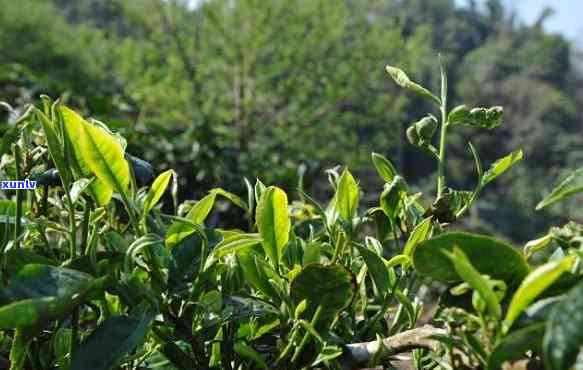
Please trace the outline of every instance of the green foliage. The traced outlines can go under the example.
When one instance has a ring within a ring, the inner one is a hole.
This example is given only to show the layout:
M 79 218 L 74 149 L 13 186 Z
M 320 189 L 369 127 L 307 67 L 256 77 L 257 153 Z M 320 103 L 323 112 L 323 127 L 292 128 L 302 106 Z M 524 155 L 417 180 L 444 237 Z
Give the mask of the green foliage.
M 305 192 L 302 179 L 297 196 L 278 187 L 245 181 L 246 197 L 242 198 L 220 187 L 198 192 L 198 200 L 178 202 L 179 171 L 166 170 L 150 184 L 139 171 L 151 171 L 148 163 L 131 156 L 126 149 L 137 145 L 132 132 L 126 138 L 99 121 L 86 119 L 61 103 L 42 97 L 42 109 L 32 107 L 12 123 L 20 133 L 18 140 L 7 140 L 0 171 L 8 178 L 50 173 L 61 181 L 47 181 L 34 191 L 6 191 L 0 204 L 1 226 L 0 359 L 10 358 L 12 368 L 43 368 L 96 369 L 127 368 L 334 369 L 381 365 L 389 368 L 394 354 L 412 351 L 410 365 L 419 368 L 498 368 L 508 361 L 544 359 L 551 370 L 567 368 L 573 364 L 582 341 L 565 322 L 580 320 L 582 226 L 574 223 L 548 231 L 545 237 L 525 246 L 532 265 L 514 247 L 489 235 L 454 230 L 475 207 L 483 189 L 522 159 L 522 150 L 512 151 L 483 172 L 477 148 L 470 144 L 479 177 L 472 187 L 459 187 L 448 165 L 462 123 L 490 129 L 501 124 L 501 108 L 458 108 L 450 112 L 446 59 L 441 57 L 441 90 L 438 98 L 394 66 L 386 69 L 397 85 L 429 99 L 434 110 L 407 130 L 415 148 L 430 155 L 438 170 L 433 196 L 407 185 L 406 175 L 382 155 L 374 154 L 371 159 L 383 183 L 360 182 L 346 167 L 327 170 L 330 186 L 324 206 Z M 254 0 L 232 3 L 219 0 L 201 5 L 198 11 L 180 13 L 184 23 L 195 13 L 209 17 L 196 30 L 215 34 L 201 38 L 201 63 L 188 64 L 190 49 L 182 50 L 180 39 L 162 60 L 170 73 L 167 81 L 155 82 L 151 95 L 138 96 L 143 109 L 154 112 L 147 120 L 176 115 L 173 105 L 192 100 L 197 107 L 186 115 L 195 125 L 191 134 L 195 142 L 218 146 L 202 150 L 210 158 L 223 152 L 217 142 L 232 135 L 244 157 L 235 164 L 248 164 L 244 172 L 281 162 L 280 158 L 257 161 L 266 154 L 297 153 L 305 148 L 307 158 L 320 148 L 310 126 L 281 128 L 290 120 L 345 123 L 361 116 L 340 111 L 310 115 L 305 111 L 350 99 L 368 97 L 356 80 L 369 70 L 353 73 L 353 60 L 335 65 L 325 59 L 303 75 L 296 69 L 320 58 L 347 33 L 374 6 L 305 1 L 300 8 L 279 0 L 266 5 L 274 15 L 268 17 Z M 332 64 L 349 83 L 317 99 L 321 78 Z M 182 9 L 175 3 L 144 2 L 144 6 L 158 7 L 170 35 L 177 36 L 169 12 Z M 127 35 L 137 55 L 156 45 L 138 35 L 154 26 L 146 24 Z M 173 83 L 181 84 L 185 72 L 195 89 L 179 99 L 161 93 Z M 331 130 L 343 152 L 350 152 L 350 130 Z M 268 79 L 256 69 L 264 58 L 282 63 Z M 242 212 L 233 224 L 221 214 L 226 201 Z M 265 33 L 279 27 L 280 17 L 292 17 L 294 26 L 287 32 Z M 308 48 L 296 56 L 287 48 L 299 35 Z M 444 290 L 435 310 L 424 310 L 425 298 Z M 281 152 L 267 144 L 272 133 L 290 152 Z M 373 40 L 365 37 L 355 50 L 375 50 Z M 220 108 L 229 94 L 236 94 L 236 107 Z M 317 20 L 313 33 L 305 34 L 305 19 Z M 141 73 L 132 84 L 149 84 L 148 73 Z M 368 101 L 381 115 L 385 99 Z M 382 33 L 382 23 L 371 23 L 366 32 Z M 266 55 L 267 35 L 278 41 Z M 553 254 L 541 263 L 543 249 L 553 249 Z M 424 313 L 430 313 L 430 324 L 420 325 Z M 118 11 L 135 11 L 139 9 L 119 5 Z M 256 129 L 261 135 L 248 137 L 248 129 Z M 256 18 L 257 29 L 244 22 Z M 258 125 L 268 111 L 268 124 Z M 200 91 L 210 92 L 204 100 L 198 96 Z M 160 34 L 152 33 L 152 40 L 160 41 Z M 202 163 L 210 171 L 215 162 Z
M 456 271 L 449 258 L 444 255 L 443 251 L 452 252 L 454 247 L 458 247 L 467 257 L 475 269 L 481 274 L 488 275 L 495 279 L 503 280 L 510 285 L 516 285 L 526 276 L 529 270 L 528 266 L 520 254 L 511 246 L 503 242 L 487 236 L 458 232 L 450 232 L 438 236 L 418 244 L 413 255 L 413 262 L 416 269 L 420 272 L 440 281 L 449 282 L 455 282 L 460 280 L 460 276 Z

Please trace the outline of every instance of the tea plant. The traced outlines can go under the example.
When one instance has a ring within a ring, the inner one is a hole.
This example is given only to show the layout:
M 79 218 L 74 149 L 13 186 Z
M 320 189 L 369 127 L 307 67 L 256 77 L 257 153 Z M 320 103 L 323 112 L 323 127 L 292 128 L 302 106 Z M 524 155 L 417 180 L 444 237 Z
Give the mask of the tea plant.
M 212 189 L 201 200 L 176 204 L 177 173 L 169 169 L 154 178 L 150 165 L 126 152 L 126 140 L 99 121 L 85 119 L 62 103 L 43 96 L 41 108 L 31 106 L 2 140 L 2 175 L 15 180 L 35 178 L 39 186 L 35 191 L 6 191 L 0 203 L 2 260 L 0 300 L 0 366 L 13 369 L 213 369 L 275 369 L 388 367 L 404 353 L 413 368 L 499 368 L 504 362 L 544 361 L 548 369 L 568 369 L 575 363 L 583 338 L 583 286 L 581 280 L 583 226 L 571 223 L 527 244 L 522 254 L 507 243 L 488 236 L 448 230 L 472 207 L 483 188 L 523 158 L 521 150 L 509 154 L 484 170 L 476 148 L 470 143 L 478 177 L 473 190 L 456 190 L 447 186 L 446 155 L 448 132 L 463 124 L 479 129 L 492 129 L 502 124 L 502 107 L 472 108 L 461 105 L 449 111 L 447 100 L 447 78 L 442 65 L 440 97 L 412 81 L 402 70 L 389 66 L 387 71 L 397 84 L 434 102 L 439 118 L 429 114 L 407 128 L 407 140 L 436 160 L 438 171 L 435 200 L 430 201 L 420 193 L 414 193 L 388 159 L 373 152 L 372 163 L 385 183 L 377 206 L 362 212 L 360 186 L 348 169 L 327 171 L 335 195 L 323 205 L 298 188 L 299 199 L 291 201 L 281 188 L 246 181 L 247 193 L 244 199 L 221 188 Z M 211 228 L 206 220 L 220 197 L 240 208 L 248 226 L 247 230 Z M 538 205 L 544 207 L 582 190 L 582 170 L 577 171 Z M 534 253 L 555 248 L 547 263 L 535 266 L 528 263 Z M 437 290 L 442 293 L 436 305 L 429 296 Z

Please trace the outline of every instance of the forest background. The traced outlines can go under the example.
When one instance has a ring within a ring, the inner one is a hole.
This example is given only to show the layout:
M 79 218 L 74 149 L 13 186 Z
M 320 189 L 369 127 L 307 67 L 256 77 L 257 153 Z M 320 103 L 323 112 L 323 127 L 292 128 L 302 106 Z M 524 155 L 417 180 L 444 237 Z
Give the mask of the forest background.
M 545 24 L 553 15 L 550 9 L 543 10 L 535 21 L 525 25 L 514 11 L 498 0 L 460 3 L 452 0 L 213 0 L 204 2 L 149 0 L 0 0 L 0 99 L 21 110 L 43 93 L 56 97 L 64 95 L 70 105 L 120 131 L 128 140 L 128 152 L 152 162 L 157 172 L 172 167 L 180 174 L 180 199 L 198 199 L 210 189 L 219 186 L 238 194 L 246 192 L 243 178 L 277 184 L 295 197 L 298 184 L 319 199 L 327 195 L 326 169 L 346 164 L 360 181 L 365 194 L 378 192 L 382 187 L 370 160 L 370 152 L 378 152 L 390 158 L 414 189 L 428 189 L 435 181 L 432 159 L 408 144 L 404 134 L 406 126 L 422 117 L 430 107 L 422 99 L 401 93 L 384 71 L 385 64 L 402 66 L 415 80 L 438 91 L 438 52 L 448 64 L 451 107 L 463 103 L 505 106 L 505 123 L 495 134 L 466 128 L 452 134 L 447 171 L 451 187 L 470 190 L 475 180 L 473 161 L 468 145 L 469 139 L 481 149 L 482 160 L 487 164 L 516 149 L 523 149 L 527 159 L 485 192 L 462 228 L 491 233 L 519 242 L 531 239 L 563 220 L 583 218 L 582 198 L 535 213 L 534 206 L 555 182 L 583 163 L 583 54 L 566 36 L 546 31 Z M 244 222 L 238 211 L 225 205 L 210 219 L 233 226 Z M 0 111 L 0 134 L 9 128 L 16 116 Z M 365 198 L 365 206 L 378 200 Z

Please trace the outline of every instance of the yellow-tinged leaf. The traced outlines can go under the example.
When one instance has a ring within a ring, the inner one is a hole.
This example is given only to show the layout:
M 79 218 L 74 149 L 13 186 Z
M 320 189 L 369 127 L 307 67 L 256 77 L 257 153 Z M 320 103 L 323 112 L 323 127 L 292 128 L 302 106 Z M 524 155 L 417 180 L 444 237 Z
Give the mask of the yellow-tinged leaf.
M 82 126 L 82 133 L 80 139 L 80 147 L 82 156 L 90 169 L 95 175 L 100 180 L 108 186 L 123 195 L 127 194 L 130 178 L 129 163 L 125 160 L 123 148 L 117 139 L 102 129 L 85 122 Z
M 503 324 L 506 331 L 511 327 L 513 323 L 523 311 L 531 303 L 546 289 L 551 285 L 565 272 L 571 268 L 576 258 L 572 255 L 564 258 L 562 260 L 550 262 L 540 266 L 527 275 L 512 298 Z
M 171 177 L 173 173 L 173 170 L 167 170 L 161 174 L 155 179 L 146 196 L 144 203 L 144 214 L 147 214 L 158 202 L 164 193 L 169 183 Z
M 79 114 L 65 106 L 60 105 L 59 111 L 63 119 L 66 134 L 71 147 L 74 158 L 71 158 L 73 167 L 77 178 L 83 177 L 88 178 L 92 177 L 94 174 L 90 168 L 81 150 L 81 137 L 84 133 L 83 126 L 88 124 Z M 110 201 L 114 190 L 99 178 L 96 178 L 88 187 L 89 193 L 100 206 L 106 206 Z
M 289 240 L 289 235 L 291 227 L 291 223 L 288 211 L 288 201 L 286 193 L 277 187 L 272 186 L 267 188 L 262 192 L 260 200 L 256 209 L 256 218 L 259 231 L 262 238 L 262 244 L 265 252 L 274 264 L 278 264 L 283 254 L 283 251 Z

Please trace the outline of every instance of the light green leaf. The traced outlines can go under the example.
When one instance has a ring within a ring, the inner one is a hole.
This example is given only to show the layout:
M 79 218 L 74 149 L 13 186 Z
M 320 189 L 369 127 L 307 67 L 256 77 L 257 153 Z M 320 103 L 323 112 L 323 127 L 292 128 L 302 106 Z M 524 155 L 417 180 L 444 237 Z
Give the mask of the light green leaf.
M 204 236 L 204 231 L 201 225 L 194 222 L 186 218 L 174 217 L 175 220 L 167 230 L 165 236 L 165 243 L 168 248 L 170 248 L 181 242 L 182 240 L 196 232 Z
M 259 234 L 238 233 L 224 238 L 223 240 L 216 245 L 211 255 L 207 260 L 205 267 L 205 269 L 209 267 L 217 260 L 227 255 L 240 252 L 245 251 L 254 246 L 261 243 L 262 240 Z
M 498 177 L 509 169 L 518 162 L 523 159 L 523 154 L 522 150 L 518 150 L 513 152 L 502 158 L 493 163 L 490 167 L 484 174 L 479 184 L 483 187 Z
M 568 256 L 559 261 L 549 262 L 533 270 L 523 281 L 513 296 L 503 323 L 505 330 L 508 330 L 521 313 L 546 289 L 556 281 L 563 273 L 568 271 L 572 266 L 576 258 L 575 256 Z
M 406 89 L 416 93 L 433 102 L 439 106 L 441 105 L 441 100 L 430 92 L 430 91 L 418 84 L 410 80 L 405 72 L 398 68 L 387 65 L 386 70 L 395 82 L 398 85 Z
M 169 183 L 173 173 L 173 170 L 167 170 L 159 175 L 154 181 L 151 186 L 148 192 L 144 201 L 144 215 L 147 215 L 152 208 L 156 206 L 156 205 L 163 195 Z
M 274 186 L 270 186 L 263 191 L 256 210 L 256 219 L 259 232 L 262 238 L 263 249 L 274 265 L 279 264 L 283 255 L 283 252 L 289 240 L 289 235 L 291 227 L 291 223 L 288 210 L 288 201 L 286 193 L 282 190 Z
M 335 197 L 336 203 L 336 208 L 340 216 L 345 220 L 351 220 L 355 215 L 357 211 L 359 200 L 359 187 L 352 175 L 346 168 L 342 174 L 338 183 L 338 186 Z
M 397 173 L 394 167 L 388 159 L 380 154 L 376 153 L 372 153 L 372 160 L 375 167 L 379 175 L 388 183 L 392 182 L 393 178 L 397 175 Z
M 583 168 L 579 168 L 570 175 L 558 185 L 536 206 L 536 210 L 539 210 L 583 191 Z
M 415 251 L 417 244 L 427 239 L 428 235 L 430 234 L 432 217 L 427 217 L 417 225 L 415 227 L 411 233 L 405 245 L 403 250 L 403 254 L 409 257 L 412 257 Z
M 102 129 L 84 122 L 82 125 L 82 133 L 80 139 L 80 147 L 81 153 L 88 166 L 98 179 L 121 194 L 127 196 L 130 179 L 130 174 L 129 165 L 124 156 L 124 152 L 122 147 L 116 138 Z
M 248 207 L 246 203 L 238 196 L 221 188 L 216 188 L 211 190 L 211 193 L 216 193 L 214 194 L 220 195 L 231 201 L 234 204 L 246 212 L 248 212 Z
M 543 343 L 544 356 L 548 368 L 552 370 L 566 370 L 571 368 L 575 364 L 578 354 L 583 346 L 583 304 L 583 282 L 579 282 L 574 288 L 570 290 L 565 299 L 554 306 L 548 321 Z
M 402 177 L 397 175 L 394 178 L 392 182 L 385 185 L 383 192 L 381 194 L 379 202 L 382 210 L 389 219 L 394 222 L 398 214 L 403 201 L 405 200 L 406 194 L 406 187 L 404 181 Z
M 316 367 L 316 366 L 329 361 L 338 357 L 342 355 L 342 349 L 339 347 L 334 345 L 330 345 L 326 343 L 314 361 L 311 365 L 311 367 Z
M 81 148 L 81 137 L 85 135 L 84 126 L 89 124 L 82 117 L 72 110 L 64 106 L 59 106 L 59 111 L 62 116 L 66 135 L 71 146 L 73 157 L 69 159 L 74 162 L 72 164 L 77 173 L 77 177 L 84 177 L 89 178 L 96 175 L 91 169 Z M 113 188 L 103 181 L 101 178 L 97 177 L 89 186 L 89 192 L 98 205 L 103 206 L 107 205 L 110 201 L 113 193 Z
M 185 217 L 186 218 L 198 224 L 202 224 L 211 211 L 213 206 L 216 199 L 216 193 L 211 192 L 201 199 L 193 206 Z
M 523 247 L 523 252 L 525 259 L 529 259 L 534 253 L 545 248 L 550 245 L 553 238 L 552 232 L 543 237 L 527 242 L 524 248 Z
M 393 257 L 388 261 L 385 262 L 386 267 L 389 269 L 395 266 L 399 265 L 406 266 L 410 266 L 412 263 L 411 258 L 406 255 L 400 254 Z
M 468 283 L 472 288 L 478 292 L 487 305 L 489 314 L 493 317 L 497 319 L 501 317 L 501 308 L 497 296 L 486 279 L 474 268 L 466 256 L 460 248 L 454 246 L 453 253 L 444 249 L 443 252 L 450 260 L 453 264 L 456 271 L 464 281 Z
M 94 180 L 96 178 L 88 179 L 84 178 L 80 178 L 80 179 L 74 182 L 71 187 L 70 194 L 71 200 L 73 204 L 75 204 L 80 196 Z
M 499 106 L 488 108 L 477 107 L 470 110 L 464 105 L 455 108 L 448 114 L 448 123 L 453 125 L 457 124 L 461 124 L 474 127 L 478 127 L 488 129 L 492 129 L 501 125 L 503 114 L 503 108 Z

